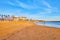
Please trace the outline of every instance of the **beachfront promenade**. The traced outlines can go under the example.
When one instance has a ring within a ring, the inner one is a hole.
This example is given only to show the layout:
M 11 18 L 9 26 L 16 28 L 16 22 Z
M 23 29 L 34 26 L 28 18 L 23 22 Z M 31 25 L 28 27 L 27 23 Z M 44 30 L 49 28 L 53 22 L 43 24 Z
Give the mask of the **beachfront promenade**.
M 39 26 L 30 21 L 0 21 L 0 40 L 60 40 L 60 28 L 52 28 L 51 26 L 51 28 L 44 26 Z

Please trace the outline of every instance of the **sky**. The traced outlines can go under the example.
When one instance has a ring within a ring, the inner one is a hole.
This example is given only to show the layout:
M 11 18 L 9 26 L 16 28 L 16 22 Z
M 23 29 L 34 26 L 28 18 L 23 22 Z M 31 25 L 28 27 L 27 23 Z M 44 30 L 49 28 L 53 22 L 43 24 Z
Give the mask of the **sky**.
M 29 19 L 33 19 L 38 20 L 36 19 L 41 20 L 54 21 L 60 21 L 60 0 L 0 0 L 0 14 L 7 15 L 15 15 L 21 17 L 21 16 L 25 16 Z

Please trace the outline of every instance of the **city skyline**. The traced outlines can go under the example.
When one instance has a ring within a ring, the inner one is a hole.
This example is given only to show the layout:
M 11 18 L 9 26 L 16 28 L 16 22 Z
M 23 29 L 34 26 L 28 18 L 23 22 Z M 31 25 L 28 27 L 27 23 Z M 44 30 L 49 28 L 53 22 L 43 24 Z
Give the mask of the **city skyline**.
M 7 15 L 15 15 L 21 17 L 21 16 L 25 16 L 29 18 L 30 19 L 36 19 L 41 20 L 54 21 L 60 21 L 59 16 L 60 18 L 60 0 L 0 0 L 0 14 Z

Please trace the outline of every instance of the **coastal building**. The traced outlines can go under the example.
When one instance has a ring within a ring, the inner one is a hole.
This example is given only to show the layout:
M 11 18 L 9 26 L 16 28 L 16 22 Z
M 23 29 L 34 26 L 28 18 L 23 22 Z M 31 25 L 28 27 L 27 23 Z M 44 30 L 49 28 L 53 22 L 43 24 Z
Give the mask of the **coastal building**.
M 17 16 L 13 16 L 13 21 L 19 21 L 19 17 Z
M 19 19 L 21 20 L 26 20 L 24 21 L 28 20 L 27 17 L 24 16 Z

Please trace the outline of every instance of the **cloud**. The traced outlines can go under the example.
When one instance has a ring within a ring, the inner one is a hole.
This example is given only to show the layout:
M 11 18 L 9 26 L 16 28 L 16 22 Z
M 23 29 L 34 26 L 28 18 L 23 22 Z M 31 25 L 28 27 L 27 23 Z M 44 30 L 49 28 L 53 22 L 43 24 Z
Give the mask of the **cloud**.
M 42 1 L 43 4 L 49 8 L 53 8 L 51 6 L 48 2 L 44 1 Z
M 47 2 L 46 1 L 42 1 L 42 3 L 46 6 L 48 7 L 45 9 L 45 14 L 48 13 L 52 13 L 52 9 L 53 9 L 51 5 Z
M 60 16 L 55 16 L 51 17 L 45 20 L 52 21 L 60 21 L 59 17 L 60 19 Z
M 15 3 L 9 1 L 8 3 L 11 5 L 13 5 L 13 6 L 18 6 L 18 7 L 21 7 L 26 9 L 40 9 L 41 8 L 43 9 L 43 7 L 41 7 L 41 5 L 40 6 L 37 4 L 36 3 L 39 2 L 40 0 L 39 1 L 33 0 L 33 2 L 29 4 L 27 4 L 18 0 L 15 0 Z M 43 1 L 41 0 L 42 3 L 41 4 L 43 4 L 49 8 L 51 8 L 50 4 L 47 2 L 46 1 Z M 28 0 L 29 3 L 31 0 L 30 1 Z M 30 5 L 30 4 L 33 4 L 33 5 Z M 36 2 L 35 1 L 36 1 Z M 34 2 L 35 2 L 35 3 Z
M 13 6 L 15 5 L 15 4 L 9 1 L 8 2 L 9 4 Z
M 60 10 L 58 8 L 54 7 L 52 7 L 52 12 L 59 13 L 60 13 Z
M 44 14 L 49 14 L 54 13 L 52 12 L 58 13 L 60 10 L 56 7 L 51 6 L 50 3 L 46 2 L 48 1 L 42 0 L 37 0 L 41 2 L 42 2 L 43 5 L 47 7 L 42 9 L 45 10 L 37 13 Z
M 39 2 L 39 1 L 43 3 L 40 3 L 44 5 L 44 6 L 43 8 L 40 4 L 40 6 L 37 4 L 36 6 L 36 2 L 35 2 L 37 0 L 33 0 L 34 4 L 33 2 L 33 5 L 31 5 L 29 4 L 29 5 L 25 3 L 18 0 L 15 0 L 15 3 L 11 2 L 9 2 L 9 4 L 15 6 L 20 7 L 26 9 L 32 9 L 30 10 L 34 9 L 33 10 L 35 9 L 40 10 L 38 9 L 43 9 L 45 11 L 40 11 L 36 13 L 44 14 L 48 14 L 54 12 L 59 12 L 59 10 L 55 7 L 53 7 L 49 4 L 51 3 L 49 3 L 44 0 L 38 0 L 37 2 Z M 28 0 L 28 2 L 32 1 L 31 0 Z M 45 6 L 46 6 L 46 7 L 45 8 Z
M 35 9 L 39 8 L 37 5 L 33 4 L 34 5 L 29 5 L 22 2 L 18 0 L 15 0 L 15 3 L 9 1 L 8 3 L 13 6 L 16 6 L 21 7 L 25 9 Z
M 40 12 L 39 10 L 38 14 L 44 15 L 47 14 L 51 14 L 52 13 L 52 9 L 46 8 L 45 7 L 44 11 L 42 11 Z
M 34 4 L 35 3 L 26 4 L 22 2 L 17 0 L 16 2 L 17 2 L 20 7 L 27 9 L 34 9 L 41 8 L 37 5 L 35 5 L 37 3 Z M 33 4 L 33 5 L 31 5 L 29 4 Z
M 44 0 L 38 0 L 38 3 L 39 1 L 41 5 L 42 3 L 43 7 L 41 6 L 43 10 L 44 11 L 40 11 L 37 13 L 42 14 L 47 14 L 52 13 L 52 9 L 53 9 L 51 5 L 47 2 Z

